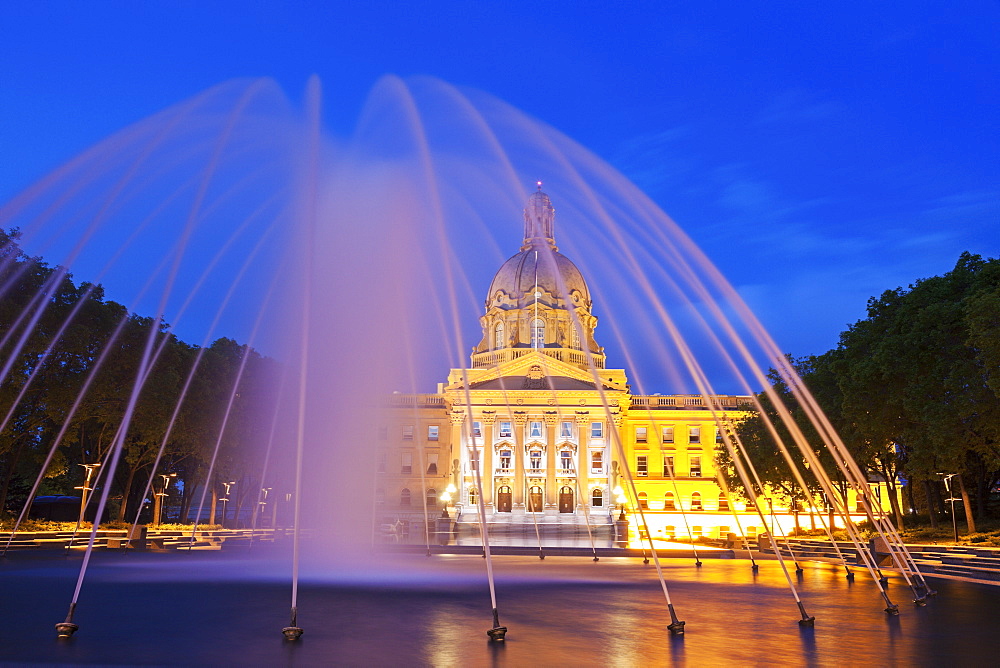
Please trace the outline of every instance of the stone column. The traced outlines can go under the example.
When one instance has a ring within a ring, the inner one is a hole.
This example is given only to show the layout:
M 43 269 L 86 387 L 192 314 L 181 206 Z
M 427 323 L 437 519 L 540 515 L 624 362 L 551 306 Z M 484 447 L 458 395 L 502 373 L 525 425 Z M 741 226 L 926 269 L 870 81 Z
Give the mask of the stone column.
M 524 441 L 524 430 L 527 419 L 526 413 L 522 411 L 515 411 L 512 417 L 514 431 L 515 449 L 514 447 L 515 465 L 515 479 L 512 492 L 513 494 L 513 507 L 523 509 L 524 505 L 525 477 L 525 466 L 524 458 L 525 454 Z
M 483 453 L 481 475 L 483 489 L 480 490 L 487 513 L 493 512 L 494 478 L 494 466 L 493 462 L 494 446 L 494 427 L 496 416 L 495 411 L 483 411 L 481 418 L 483 425 L 483 434 L 482 443 Z
M 463 411 L 452 411 L 449 416 L 451 424 L 451 449 L 452 455 L 459 463 L 459 467 L 454 473 L 455 480 L 448 480 L 453 483 L 461 490 L 463 486 L 463 476 L 461 464 L 467 459 L 466 446 L 462 431 L 466 416 Z M 453 460 L 447 463 L 447 471 L 453 471 Z M 459 493 L 459 498 L 455 500 L 456 504 L 461 497 Z
M 554 411 L 547 411 L 544 416 L 546 428 L 546 482 L 544 500 L 546 508 L 556 507 L 557 503 L 556 476 L 557 454 L 556 429 L 558 418 L 558 414 Z
M 586 413 L 579 412 L 576 417 L 578 451 L 577 462 L 577 471 L 578 485 L 582 498 L 578 501 L 581 503 L 589 503 L 589 474 L 590 470 L 589 451 L 590 436 L 589 433 L 589 417 Z

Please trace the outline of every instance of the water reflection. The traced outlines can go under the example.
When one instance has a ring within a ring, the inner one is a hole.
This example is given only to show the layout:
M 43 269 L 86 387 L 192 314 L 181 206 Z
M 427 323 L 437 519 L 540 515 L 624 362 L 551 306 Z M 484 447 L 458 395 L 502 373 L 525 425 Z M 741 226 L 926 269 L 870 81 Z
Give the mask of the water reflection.
M 216 554 L 212 556 L 130 554 L 123 577 L 123 559 L 99 554 L 85 604 L 78 612 L 81 631 L 68 643 L 56 643 L 52 631 L 74 577 L 73 559 L 17 555 L 0 569 L 0 587 L 6 600 L 19 603 L 0 607 L 0 663 L 227 665 L 376 665 L 491 666 L 608 664 L 613 666 L 734 664 L 739 665 L 889 665 L 992 664 L 995 658 L 987 640 L 995 629 L 993 614 L 1000 602 L 1000 588 L 935 579 L 939 594 L 924 609 L 912 605 L 902 579 L 891 578 L 889 588 L 902 609 L 899 617 L 888 617 L 874 583 L 862 577 L 849 584 L 840 568 L 805 562 L 800 593 L 817 624 L 813 630 L 798 626 L 795 606 L 775 562 L 763 562 L 756 576 L 745 560 L 707 560 L 700 570 L 687 560 L 664 560 L 664 569 L 679 617 L 687 622 L 687 635 L 675 639 L 666 630 L 669 618 L 654 570 L 637 559 L 604 558 L 597 564 L 585 558 L 498 557 L 496 563 L 501 620 L 510 630 L 506 645 L 489 645 L 485 633 L 492 620 L 479 556 L 398 555 L 370 560 L 369 579 L 311 572 L 301 591 L 299 620 L 306 633 L 298 647 L 283 642 L 279 630 L 287 621 L 287 587 L 283 582 L 248 578 L 248 567 L 262 560 Z

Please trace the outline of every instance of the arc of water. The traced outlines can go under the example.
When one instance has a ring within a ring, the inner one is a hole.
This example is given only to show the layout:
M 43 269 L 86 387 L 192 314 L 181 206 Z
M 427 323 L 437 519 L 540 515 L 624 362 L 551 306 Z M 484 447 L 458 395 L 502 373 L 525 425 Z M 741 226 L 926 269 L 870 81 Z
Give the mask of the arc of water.
M 418 148 L 419 162 L 426 179 L 429 192 L 432 211 L 432 219 L 440 227 L 443 223 L 443 213 L 440 195 L 437 184 L 431 176 L 434 172 L 425 131 L 419 117 L 412 94 L 399 78 L 390 78 L 388 82 L 399 96 L 402 104 L 407 111 L 407 117 L 412 127 L 412 133 Z M 503 640 L 508 629 L 500 626 L 492 564 L 483 499 L 480 467 L 476 466 L 476 480 L 479 491 L 480 519 L 483 537 L 484 553 L 486 557 L 487 575 L 492 605 L 494 627 L 487 633 L 492 640 Z M 455 283 L 450 262 L 444 262 L 445 281 L 451 302 L 456 304 Z M 464 349 L 461 324 L 458 319 L 457 309 L 452 309 L 453 340 L 458 344 L 458 351 Z M 471 418 L 471 399 L 467 374 L 463 374 L 463 384 L 465 395 L 466 415 Z M 476 437 L 466 419 L 470 445 L 477 451 Z M 451 255 L 450 250 L 445 246 L 443 234 L 438 234 L 442 247 L 442 255 L 447 256 Z

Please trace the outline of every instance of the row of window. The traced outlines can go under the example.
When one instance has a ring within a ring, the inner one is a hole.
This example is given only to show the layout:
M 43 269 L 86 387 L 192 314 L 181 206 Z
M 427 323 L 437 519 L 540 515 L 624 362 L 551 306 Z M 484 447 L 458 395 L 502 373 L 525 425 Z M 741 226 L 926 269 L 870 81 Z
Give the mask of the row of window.
M 413 474 L 413 454 L 409 452 L 404 452 L 400 454 L 400 474 Z M 426 453 L 423 459 L 427 462 L 426 473 L 432 475 L 438 474 L 438 453 Z M 387 452 L 379 452 L 377 457 L 376 468 L 378 473 L 387 473 Z
M 401 440 L 410 441 L 414 440 L 414 436 L 415 430 L 413 425 L 403 425 L 401 428 Z M 427 425 L 427 441 L 438 441 L 440 434 L 440 425 Z M 378 428 L 378 436 L 379 440 L 387 440 L 388 436 L 388 427 L 383 425 Z
M 687 477 L 702 477 L 702 469 L 701 456 L 697 455 L 690 455 L 688 458 L 688 470 Z M 649 477 L 649 455 L 636 455 L 636 477 Z M 676 475 L 674 467 L 674 456 L 664 455 L 663 462 L 662 477 L 671 478 Z
M 672 426 L 663 426 L 661 429 L 661 443 L 675 443 L 675 428 Z M 702 429 L 700 426 L 688 426 L 688 443 L 701 443 Z M 647 443 L 649 440 L 649 429 L 645 426 L 637 426 L 635 429 L 635 439 L 636 443 Z M 720 429 L 715 429 L 715 443 L 722 443 L 722 435 Z
M 694 491 L 691 495 L 689 510 L 704 510 L 702 502 L 702 496 L 700 492 Z M 674 493 L 667 491 L 664 496 L 664 510 L 673 510 L 678 509 Z M 730 506 L 729 501 L 725 494 L 720 492 L 718 499 L 718 504 L 717 509 L 721 511 L 729 510 Z M 648 496 L 646 492 L 638 492 L 638 503 L 640 508 L 645 509 L 649 509 L 648 500 Z
M 532 348 L 543 348 L 545 345 L 546 333 L 546 326 L 544 320 L 535 317 L 530 324 L 530 339 Z M 503 349 L 508 347 L 505 324 L 501 321 L 496 323 L 494 328 L 493 349 L 496 350 Z M 570 347 L 580 349 L 580 330 L 576 325 L 570 327 L 571 333 Z
M 528 439 L 544 439 L 543 422 L 539 420 L 527 421 L 525 434 Z M 563 421 L 559 423 L 557 434 L 559 439 L 575 439 L 575 421 Z M 497 422 L 495 437 L 499 439 L 508 438 L 513 438 L 513 421 L 502 420 Z M 590 427 L 590 438 L 595 439 L 600 439 L 604 437 L 604 422 L 591 422 Z M 472 421 L 472 435 L 477 438 L 482 438 L 482 421 Z
M 528 512 L 541 512 L 543 508 L 542 502 L 543 490 L 540 486 L 531 486 L 528 491 L 528 499 L 527 508 Z M 598 508 L 604 506 L 604 493 L 602 489 L 596 488 L 590 493 L 591 506 Z M 399 493 L 399 505 L 407 507 L 412 505 L 413 495 L 410 489 L 404 487 Z M 438 494 L 435 488 L 427 489 L 425 497 L 427 507 L 434 507 L 438 501 Z M 497 491 L 502 506 L 504 497 L 509 501 L 512 491 L 509 486 L 500 486 Z M 468 493 L 469 505 L 474 506 L 478 504 L 478 497 L 476 488 L 469 488 Z M 380 488 L 376 490 L 376 504 L 380 506 L 385 505 L 386 500 L 384 489 Z M 563 499 L 572 498 L 573 494 L 572 487 L 564 486 L 558 490 Z
M 498 451 L 497 470 L 503 472 L 510 472 L 514 458 L 513 450 L 503 448 Z M 527 454 L 526 463 L 529 469 L 535 471 L 543 469 L 544 455 L 543 451 L 532 447 Z M 561 450 L 559 454 L 559 460 L 558 467 L 564 471 L 574 471 L 576 467 L 574 460 L 574 453 L 570 450 Z M 603 473 L 604 461 L 603 451 L 591 451 L 590 459 L 591 473 Z M 474 451 L 473 462 L 477 460 L 476 451 Z

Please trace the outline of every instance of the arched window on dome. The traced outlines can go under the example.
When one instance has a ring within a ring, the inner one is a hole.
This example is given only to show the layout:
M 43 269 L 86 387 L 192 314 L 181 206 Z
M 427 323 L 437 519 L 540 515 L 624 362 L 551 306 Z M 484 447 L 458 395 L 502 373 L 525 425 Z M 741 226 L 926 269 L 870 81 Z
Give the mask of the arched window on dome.
M 504 330 L 504 322 L 498 322 L 495 327 L 494 334 L 494 349 L 501 349 L 505 347 Z
M 545 324 L 543 320 L 537 318 L 532 320 L 531 325 L 531 348 L 542 348 L 545 344 Z
M 575 321 L 571 323 L 571 347 L 578 350 L 581 348 L 579 323 Z

